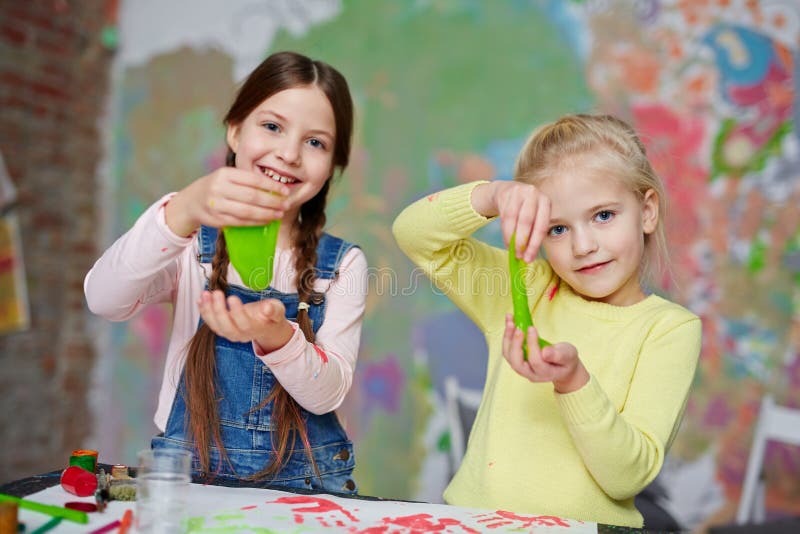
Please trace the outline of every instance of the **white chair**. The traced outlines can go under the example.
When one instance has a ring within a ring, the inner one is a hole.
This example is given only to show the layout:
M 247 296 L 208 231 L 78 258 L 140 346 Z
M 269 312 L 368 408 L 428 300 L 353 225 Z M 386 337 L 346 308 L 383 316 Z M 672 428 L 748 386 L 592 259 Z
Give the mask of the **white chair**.
M 453 474 L 457 470 L 464 456 L 469 434 L 480 404 L 483 391 L 461 387 L 457 377 L 448 374 L 444 380 L 446 406 L 448 425 L 450 433 L 450 453 Z
M 775 441 L 800 446 L 800 410 L 776 405 L 771 395 L 765 395 L 762 401 L 754 432 L 753 442 L 748 461 L 740 500 L 736 518 L 738 524 L 763 522 L 765 518 L 763 468 L 767 441 Z

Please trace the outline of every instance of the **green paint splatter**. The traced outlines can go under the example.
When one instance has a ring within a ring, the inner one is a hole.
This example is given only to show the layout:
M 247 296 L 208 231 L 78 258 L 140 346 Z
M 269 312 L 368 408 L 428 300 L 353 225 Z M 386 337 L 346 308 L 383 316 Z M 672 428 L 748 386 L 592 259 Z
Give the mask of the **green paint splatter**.
M 110 50 L 116 50 L 118 46 L 119 41 L 119 37 L 118 30 L 115 26 L 105 26 L 101 31 L 100 36 L 100 40 L 104 47 Z
M 203 528 L 205 521 L 205 517 L 190 517 L 187 522 L 187 532 L 194 532 L 198 531 Z
M 768 159 L 780 155 L 781 151 L 781 143 L 784 137 L 793 130 L 791 122 L 785 122 L 780 125 L 769 139 L 755 153 L 744 165 L 736 167 L 728 164 L 724 156 L 725 145 L 733 129 L 739 124 L 735 118 L 728 118 L 722 121 L 719 131 L 715 139 L 712 154 L 712 164 L 710 178 L 712 182 L 717 178 L 724 175 L 735 177 L 740 177 L 746 174 L 763 170 Z
M 449 431 L 446 431 L 442 433 L 437 441 L 437 450 L 441 452 L 449 452 L 451 449 L 451 443 L 452 437 Z
M 756 237 L 751 244 L 750 252 L 747 264 L 747 269 L 751 274 L 755 274 L 762 270 L 766 264 L 766 259 L 767 247 L 762 238 Z
M 220 521 L 225 521 L 237 519 L 242 519 L 246 516 L 242 513 L 219 513 L 221 514 L 213 515 L 213 519 Z

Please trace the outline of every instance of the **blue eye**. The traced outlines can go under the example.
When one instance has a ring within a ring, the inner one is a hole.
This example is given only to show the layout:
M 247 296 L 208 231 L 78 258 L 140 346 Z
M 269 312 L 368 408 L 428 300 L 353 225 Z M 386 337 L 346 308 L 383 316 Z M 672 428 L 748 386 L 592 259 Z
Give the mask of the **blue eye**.
M 324 149 L 325 147 L 324 143 L 318 139 L 317 138 L 313 138 L 308 141 L 308 142 L 312 147 L 316 148 L 320 148 Z
M 549 229 L 548 234 L 549 236 L 556 237 L 564 234 L 567 230 L 566 226 L 562 225 L 555 225 Z
M 272 122 L 267 122 L 263 125 L 265 129 L 276 132 L 280 130 L 279 126 L 276 123 Z
M 615 213 L 609 210 L 602 210 L 595 215 L 595 219 L 600 222 L 607 222 L 614 218 Z

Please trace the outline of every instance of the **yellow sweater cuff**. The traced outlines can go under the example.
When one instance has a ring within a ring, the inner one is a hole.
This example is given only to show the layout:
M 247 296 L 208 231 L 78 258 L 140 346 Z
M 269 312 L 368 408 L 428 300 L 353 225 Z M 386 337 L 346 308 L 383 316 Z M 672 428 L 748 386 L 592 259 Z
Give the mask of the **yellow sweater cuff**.
M 591 376 L 589 382 L 577 391 L 564 394 L 555 393 L 557 402 L 561 409 L 565 421 L 569 426 L 573 426 L 596 422 L 607 410 L 610 402 L 595 377 Z
M 494 219 L 485 217 L 476 211 L 472 206 L 471 197 L 473 190 L 479 185 L 489 183 L 488 181 L 475 181 L 441 191 L 437 195 L 443 211 L 454 228 L 460 231 L 466 230 L 470 234 Z

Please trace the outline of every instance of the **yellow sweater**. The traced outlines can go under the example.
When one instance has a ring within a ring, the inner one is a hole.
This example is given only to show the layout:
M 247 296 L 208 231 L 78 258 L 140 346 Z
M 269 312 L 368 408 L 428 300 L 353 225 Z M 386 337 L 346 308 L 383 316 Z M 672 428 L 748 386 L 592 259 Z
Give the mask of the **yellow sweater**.
M 451 188 L 413 203 L 398 216 L 392 228 L 399 246 L 484 333 L 488 347 L 488 366 L 483 398 L 471 433 L 465 458 L 443 496 L 448 503 L 461 506 L 490 508 L 636 527 L 642 527 L 642 517 L 634 506 L 634 498 L 657 474 L 680 423 L 697 364 L 701 342 L 700 318 L 685 309 L 654 294 L 627 308 L 584 300 L 557 277 L 545 260 L 535 260 L 528 272 L 528 290 L 533 320 L 542 337 L 554 343 L 565 341 L 573 344 L 592 378 L 581 390 L 566 394 L 556 394 L 551 383 L 534 384 L 514 372 L 504 359 L 501 350 L 505 314 L 512 312 L 506 251 L 490 246 L 469 236 L 490 221 L 473 210 L 469 198 L 477 182 Z

